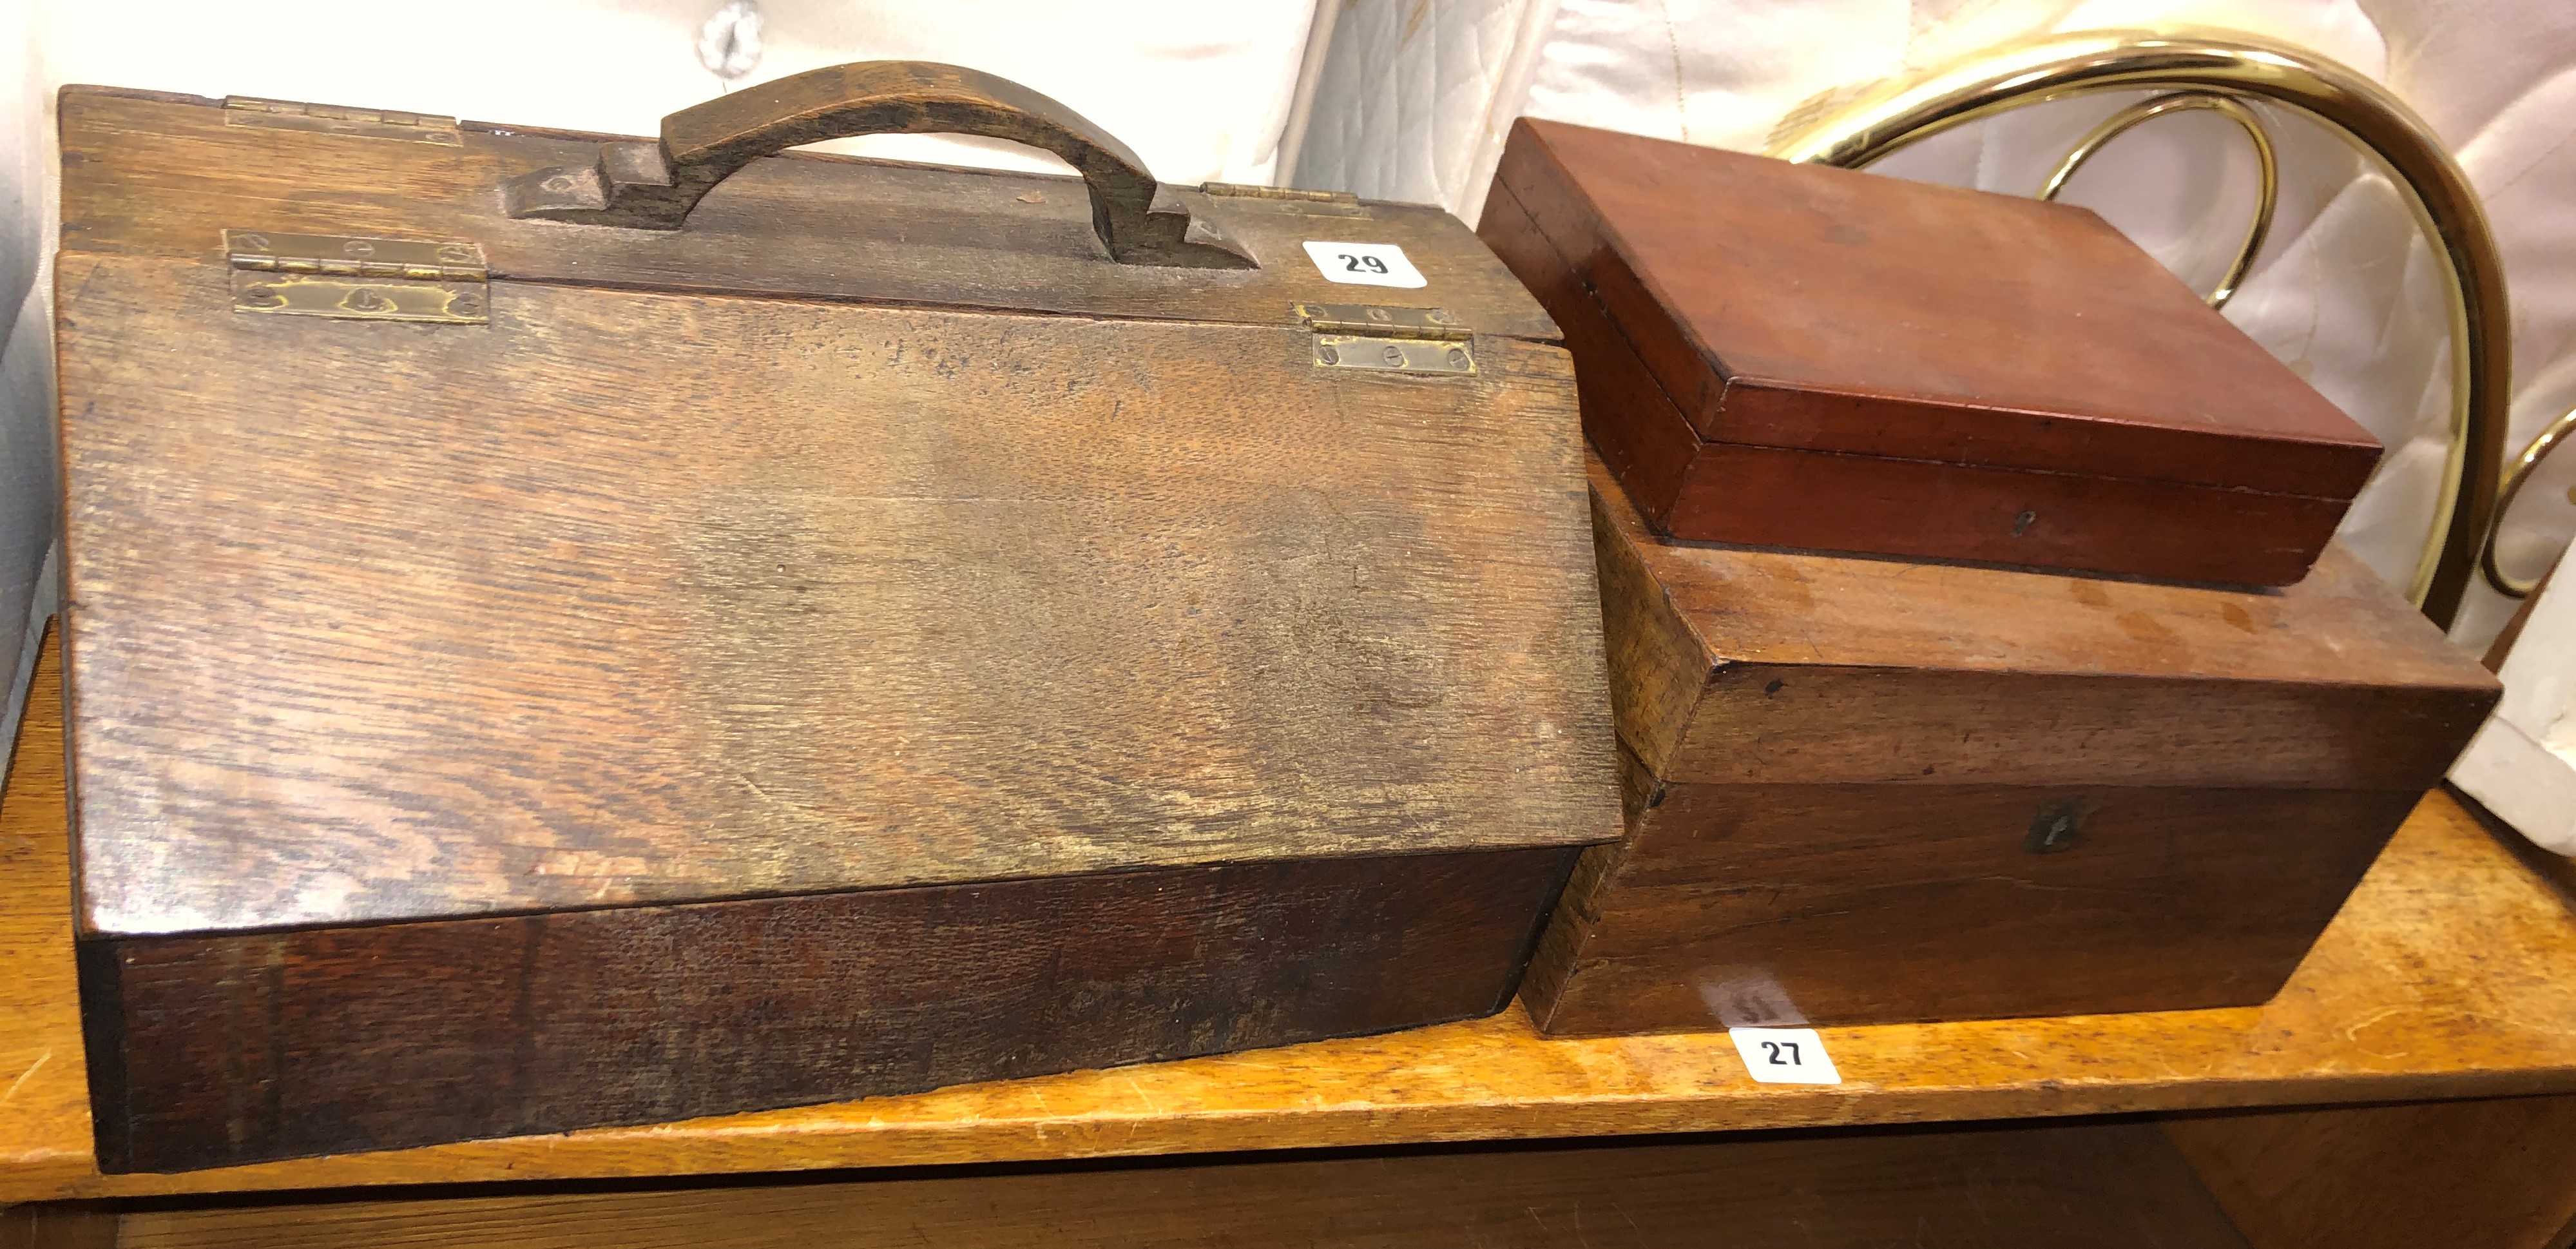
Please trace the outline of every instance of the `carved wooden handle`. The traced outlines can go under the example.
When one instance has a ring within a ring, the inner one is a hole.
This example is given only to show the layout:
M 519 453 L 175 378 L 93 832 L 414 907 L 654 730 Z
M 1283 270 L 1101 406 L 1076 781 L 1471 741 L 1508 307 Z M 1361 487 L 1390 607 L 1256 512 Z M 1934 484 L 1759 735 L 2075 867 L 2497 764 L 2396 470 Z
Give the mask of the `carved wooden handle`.
M 596 167 L 545 170 L 513 180 L 505 190 L 511 216 L 655 230 L 677 230 L 707 191 L 754 160 L 805 144 L 872 133 L 961 133 L 1006 139 L 1050 151 L 1074 166 L 1088 185 L 1096 231 L 1112 256 L 1124 263 L 1213 268 L 1255 268 L 1241 248 L 1163 191 L 1131 150 L 1061 103 L 1010 81 L 967 68 L 922 62 L 882 61 L 823 68 L 745 89 L 665 117 L 659 141 L 603 143 Z

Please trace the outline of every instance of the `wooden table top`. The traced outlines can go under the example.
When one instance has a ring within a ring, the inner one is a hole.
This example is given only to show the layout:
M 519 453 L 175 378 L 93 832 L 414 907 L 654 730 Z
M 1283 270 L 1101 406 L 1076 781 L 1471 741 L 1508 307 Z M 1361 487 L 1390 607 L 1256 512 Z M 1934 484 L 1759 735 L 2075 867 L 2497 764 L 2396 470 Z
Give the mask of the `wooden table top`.
M 1382 1036 L 683 1123 L 277 1163 L 180 1175 L 99 1176 L 92 1162 L 72 957 L 56 665 L 50 653 L 32 692 L 15 767 L 0 802 L 0 1201 L 375 1184 L 647 1176 L 1419 1142 L 1817 1126 L 2576 1091 L 2576 909 L 2446 792 L 2421 805 L 2282 994 L 2263 1008 L 1823 1030 L 1844 1082 L 1839 1087 L 1754 1084 L 1723 1033 L 1551 1041 L 1538 1038 L 1517 1006 L 1497 1017 Z

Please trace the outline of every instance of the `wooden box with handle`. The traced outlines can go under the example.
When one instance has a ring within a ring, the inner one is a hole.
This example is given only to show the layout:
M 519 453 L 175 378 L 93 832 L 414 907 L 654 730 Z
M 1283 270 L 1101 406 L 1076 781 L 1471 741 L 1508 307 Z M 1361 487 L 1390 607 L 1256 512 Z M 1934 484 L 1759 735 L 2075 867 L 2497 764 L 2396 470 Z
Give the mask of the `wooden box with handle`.
M 1508 999 L 1578 848 L 1617 836 L 1618 802 L 1571 368 L 1548 317 L 1466 228 L 1438 210 L 1271 189 L 1159 186 L 1124 147 L 1051 99 L 959 68 L 885 62 L 812 71 L 672 115 L 655 142 L 339 108 L 73 87 L 62 95 L 64 225 L 57 275 L 80 966 L 101 1165 L 161 1170 L 729 1112 L 1378 1031 L 1488 1013 Z M 884 130 L 987 134 L 1056 152 L 1080 180 L 788 154 L 791 145 Z

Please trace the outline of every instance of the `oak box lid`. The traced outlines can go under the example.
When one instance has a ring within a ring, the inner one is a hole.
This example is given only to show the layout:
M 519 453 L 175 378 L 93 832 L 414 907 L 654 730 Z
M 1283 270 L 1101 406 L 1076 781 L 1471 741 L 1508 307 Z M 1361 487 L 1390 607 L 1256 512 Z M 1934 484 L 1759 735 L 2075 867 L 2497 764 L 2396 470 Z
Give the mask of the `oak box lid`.
M 1554 342 L 1557 330 L 1517 280 L 1448 214 L 1428 206 L 1358 202 L 1344 195 L 1281 196 L 1262 187 L 1159 188 L 1257 262 L 1257 267 L 1217 269 L 1109 263 L 1081 182 L 1061 177 L 935 167 L 795 151 L 751 163 L 707 193 L 677 230 L 570 228 L 560 221 L 510 216 L 503 189 L 521 178 L 595 164 L 604 144 L 644 140 L 362 110 L 71 85 L 61 92 L 63 250 L 211 258 L 228 229 L 472 242 L 495 279 L 619 288 L 1249 324 L 1301 325 L 1297 304 L 1438 303 L 1481 333 Z M 1440 288 L 1417 293 L 1329 282 L 1300 250 L 1304 240 L 1390 243 L 1441 266 Z M 403 118 L 397 127 L 340 118 Z
M 1570 370 L 1548 319 L 1468 230 L 1435 209 L 1253 191 L 1149 187 L 1154 240 L 1102 225 L 1097 181 L 807 157 L 747 161 L 670 230 L 512 216 L 513 196 L 567 168 L 622 179 L 621 141 L 389 114 L 74 88 L 63 93 L 64 219 L 57 298 L 67 520 L 69 713 L 84 933 L 128 935 L 455 917 L 1315 857 L 1578 845 L 1616 836 L 1617 812 Z M 395 276 L 340 278 L 346 316 L 258 315 L 297 298 L 299 236 L 366 242 Z M 1303 246 L 1315 239 L 1400 247 L 1425 284 L 1401 290 L 1330 282 Z M 1335 334 L 1376 332 L 1401 359 L 1325 362 Z M 1209 249 L 1209 265 L 1121 262 L 1126 247 Z M 1391 305 L 1411 329 L 1345 325 L 1347 305 Z

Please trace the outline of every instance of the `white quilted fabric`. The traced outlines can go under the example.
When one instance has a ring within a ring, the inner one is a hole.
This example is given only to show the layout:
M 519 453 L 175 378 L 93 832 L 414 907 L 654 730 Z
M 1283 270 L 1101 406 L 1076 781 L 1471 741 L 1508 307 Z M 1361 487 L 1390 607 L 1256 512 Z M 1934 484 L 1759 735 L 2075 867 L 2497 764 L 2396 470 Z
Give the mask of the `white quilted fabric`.
M 2544 588 L 2499 674 L 2507 687 L 2502 702 L 2450 771 L 2450 780 L 2542 848 L 2576 858 L 2576 578 L 2560 577 Z
M 1553 0 L 1423 0 L 1411 3 L 1327 1 L 1342 4 L 1318 84 L 1294 185 L 1343 189 L 1367 188 L 1369 198 L 1440 204 L 1458 212 L 1480 203 L 1499 150 L 1556 11 Z

